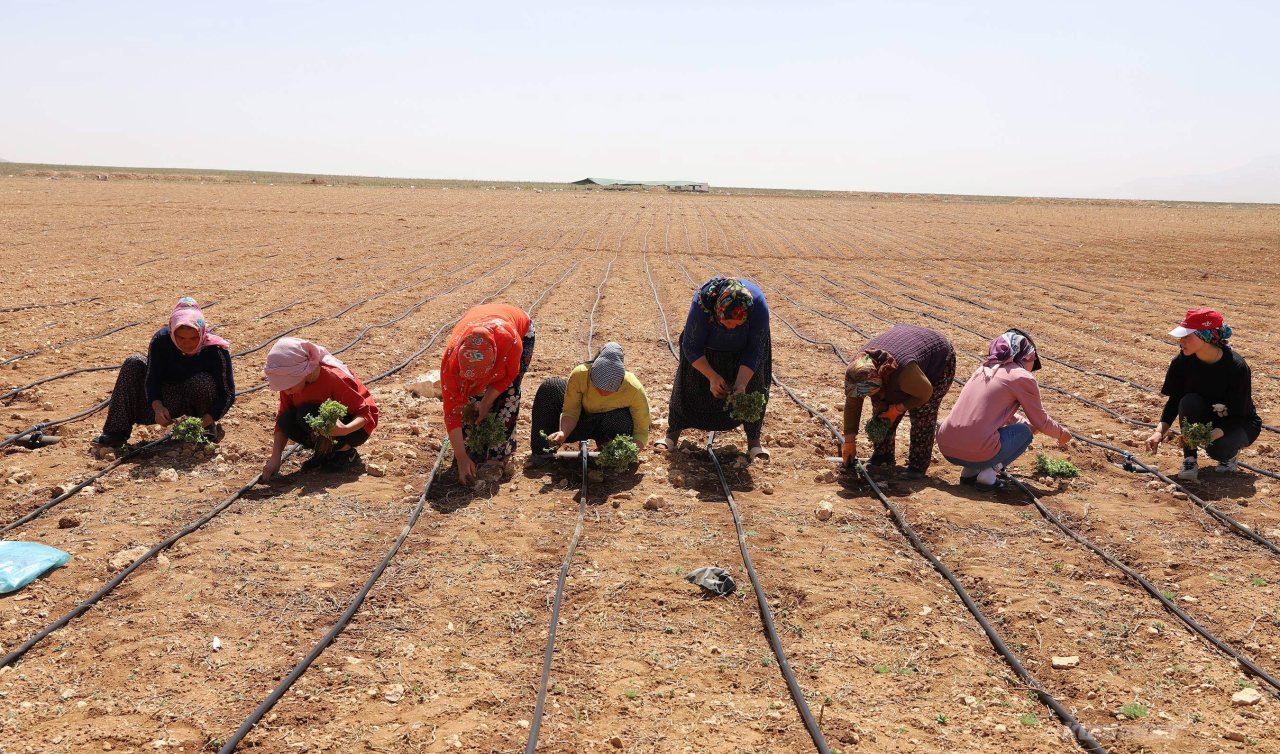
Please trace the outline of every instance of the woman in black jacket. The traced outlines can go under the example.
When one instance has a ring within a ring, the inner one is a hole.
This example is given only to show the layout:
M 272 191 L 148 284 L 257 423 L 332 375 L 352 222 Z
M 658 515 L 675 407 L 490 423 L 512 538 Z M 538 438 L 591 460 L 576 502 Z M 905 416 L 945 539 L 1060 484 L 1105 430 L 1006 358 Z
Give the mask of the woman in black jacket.
M 1262 423 L 1254 405 L 1251 392 L 1251 371 L 1245 360 L 1228 345 L 1232 332 L 1219 312 L 1205 307 L 1188 311 L 1181 324 L 1168 333 L 1180 339 L 1181 351 L 1170 363 L 1161 392 L 1168 398 L 1159 423 L 1145 443 L 1153 453 L 1166 437 L 1176 416 L 1184 430 L 1188 423 L 1209 423 L 1213 427 L 1206 453 L 1218 463 L 1217 472 L 1236 472 L 1238 451 L 1254 443 L 1261 431 Z M 1184 460 L 1178 478 L 1184 481 L 1196 481 L 1198 477 L 1197 449 L 1183 443 Z

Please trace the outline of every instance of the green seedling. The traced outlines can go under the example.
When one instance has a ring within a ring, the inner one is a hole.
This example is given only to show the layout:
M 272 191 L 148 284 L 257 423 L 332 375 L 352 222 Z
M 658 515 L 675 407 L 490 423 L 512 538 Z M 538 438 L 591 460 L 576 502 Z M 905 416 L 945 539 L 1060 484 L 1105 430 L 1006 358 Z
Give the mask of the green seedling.
M 1149 713 L 1147 707 L 1135 702 L 1122 706 L 1119 713 L 1131 720 L 1146 717 Z
M 1036 727 L 1040 725 L 1040 720 L 1036 715 L 1029 713 L 1025 713 L 1019 717 L 1019 721 L 1023 726 L 1030 727 Z
M 491 413 L 472 427 L 466 438 L 466 448 L 469 453 L 481 454 L 505 441 L 507 437 L 504 429 L 496 414 Z
M 1056 479 L 1061 478 L 1074 478 L 1079 476 L 1079 469 L 1068 460 L 1052 458 L 1046 454 L 1041 453 L 1037 455 L 1035 467 L 1036 472 L 1042 475 L 1046 475 Z
M 347 408 L 341 403 L 332 399 L 326 399 L 320 406 L 317 414 L 309 414 L 304 418 L 308 426 L 316 435 L 331 439 L 333 430 L 337 423 L 347 415 Z
M 627 470 L 633 464 L 637 463 L 639 451 L 634 439 L 629 435 L 618 435 L 608 442 L 601 451 L 597 459 L 597 464 L 604 468 L 619 471 Z
M 201 419 L 197 417 L 186 417 L 175 423 L 172 435 L 173 439 L 186 444 L 201 448 L 214 446 L 205 435 Z
M 867 421 L 864 428 L 868 438 L 873 445 L 880 445 L 888 436 L 891 430 L 891 423 L 886 419 L 876 417 Z
M 1182 433 L 1182 441 L 1188 448 L 1200 448 L 1208 446 L 1212 441 L 1211 435 L 1213 428 L 1212 423 L 1189 423 L 1184 424 L 1181 429 Z
M 549 439 L 550 435 L 544 430 L 540 430 L 539 433 L 540 438 L 551 447 L 559 447 L 560 443 L 554 443 Z
M 726 399 L 725 408 L 729 413 L 732 419 L 746 423 L 752 423 L 760 421 L 763 417 L 767 400 L 764 392 L 751 392 L 738 395 L 733 393 Z

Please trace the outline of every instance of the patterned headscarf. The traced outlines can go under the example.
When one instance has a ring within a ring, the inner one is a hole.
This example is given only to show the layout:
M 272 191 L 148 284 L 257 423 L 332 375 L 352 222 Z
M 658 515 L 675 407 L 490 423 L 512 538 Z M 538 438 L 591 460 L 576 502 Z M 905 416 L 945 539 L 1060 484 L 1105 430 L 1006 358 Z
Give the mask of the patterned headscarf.
M 753 295 L 740 280 L 716 275 L 700 287 L 696 295 L 700 307 L 713 323 L 721 323 L 727 320 L 738 320 L 747 318 L 753 302 Z
M 1019 330 L 1012 329 L 989 341 L 988 355 L 984 365 L 989 367 L 1004 364 L 1014 363 L 1020 366 L 1029 358 L 1035 359 L 1032 370 L 1039 365 L 1036 349 L 1032 340 Z
M 1233 332 L 1232 328 L 1224 322 L 1221 327 L 1214 329 L 1195 330 L 1195 335 L 1208 343 L 1215 346 L 1222 347 L 1229 345 L 1228 340 L 1232 336 Z
M 846 396 L 850 398 L 863 398 L 882 387 L 884 382 L 898 370 L 898 364 L 895 358 L 887 352 L 879 349 L 872 349 L 861 353 L 846 369 L 844 387 Z
M 465 383 L 475 384 L 487 379 L 494 369 L 497 359 L 497 344 L 493 331 L 483 323 L 477 323 L 472 325 L 461 339 L 458 352 L 460 372 L 460 376 Z
M 171 340 L 178 349 L 182 350 L 176 339 L 176 328 L 181 327 L 189 327 L 198 331 L 200 336 L 200 344 L 195 353 L 199 353 L 205 346 L 213 346 L 229 349 L 229 343 L 224 339 L 209 332 L 200 307 L 196 300 L 190 297 L 184 297 L 177 302 L 169 318 L 169 335 Z

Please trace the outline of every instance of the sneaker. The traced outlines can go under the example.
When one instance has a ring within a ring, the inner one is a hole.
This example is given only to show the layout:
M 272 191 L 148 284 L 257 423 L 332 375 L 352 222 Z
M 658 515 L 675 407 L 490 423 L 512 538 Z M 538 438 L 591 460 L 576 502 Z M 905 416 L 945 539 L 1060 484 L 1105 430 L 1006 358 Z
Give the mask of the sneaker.
M 902 471 L 898 474 L 898 478 L 905 480 L 920 480 L 926 478 L 926 473 L 915 469 L 908 468 Z M 974 477 L 974 481 L 976 482 L 976 477 Z
M 204 436 L 207 441 L 215 445 L 221 442 L 225 436 L 225 432 L 221 426 L 216 422 L 204 430 Z
M 1215 472 L 1220 473 L 1236 473 L 1239 471 L 1238 456 L 1235 456 L 1226 461 L 1219 462 L 1214 469 Z
M 323 470 L 330 472 L 339 472 L 344 471 L 354 466 L 361 460 L 358 451 L 354 448 L 341 451 L 335 451 L 324 458 Z
M 748 453 L 749 461 L 753 461 L 759 458 L 766 462 L 771 459 L 771 455 L 769 451 L 761 446 L 756 445 L 750 448 Z
M 664 437 L 654 442 L 656 448 L 664 450 L 674 450 L 678 448 L 679 442 L 679 435 L 666 434 Z
M 1182 468 L 1177 474 L 1177 478 L 1182 481 L 1188 481 L 1193 482 L 1198 481 L 1198 462 L 1196 458 L 1192 457 L 1184 457 Z
M 301 464 L 301 470 L 306 471 L 315 470 L 321 468 L 326 464 L 327 456 L 316 453 L 313 453 L 313 455 Z

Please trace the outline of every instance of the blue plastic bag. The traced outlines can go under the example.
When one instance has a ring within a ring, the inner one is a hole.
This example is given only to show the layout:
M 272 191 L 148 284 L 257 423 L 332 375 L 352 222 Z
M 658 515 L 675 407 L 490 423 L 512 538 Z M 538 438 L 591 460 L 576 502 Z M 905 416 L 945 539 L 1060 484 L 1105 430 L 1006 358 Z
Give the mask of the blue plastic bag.
M 0 594 L 13 592 L 27 585 L 47 571 L 65 565 L 71 557 L 68 553 L 47 545 L 32 542 L 14 541 L 2 541 L 0 545 Z

